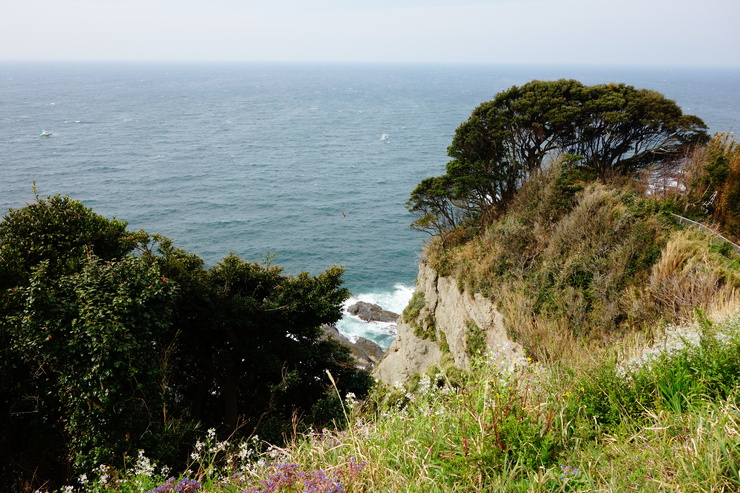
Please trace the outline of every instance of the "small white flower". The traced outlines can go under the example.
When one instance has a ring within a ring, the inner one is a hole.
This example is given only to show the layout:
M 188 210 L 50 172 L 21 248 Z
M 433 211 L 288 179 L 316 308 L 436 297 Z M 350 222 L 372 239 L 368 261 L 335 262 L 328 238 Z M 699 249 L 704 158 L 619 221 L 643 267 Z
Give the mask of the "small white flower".
M 358 402 L 354 393 L 350 392 L 348 392 L 345 397 L 345 401 L 348 406 L 350 409 L 354 409 Z
M 240 445 L 238 453 L 239 458 L 243 461 L 245 460 L 252 455 L 252 451 L 249 446 L 249 443 L 243 441 Z
M 108 470 L 111 468 L 103 463 L 96 468 L 96 472 L 97 472 L 99 477 L 98 482 L 101 484 L 107 484 L 110 478 L 109 479 Z
M 151 462 L 144 454 L 144 450 L 139 450 L 138 457 L 134 467 L 134 474 L 137 476 L 144 476 L 151 477 L 154 472 L 154 466 Z

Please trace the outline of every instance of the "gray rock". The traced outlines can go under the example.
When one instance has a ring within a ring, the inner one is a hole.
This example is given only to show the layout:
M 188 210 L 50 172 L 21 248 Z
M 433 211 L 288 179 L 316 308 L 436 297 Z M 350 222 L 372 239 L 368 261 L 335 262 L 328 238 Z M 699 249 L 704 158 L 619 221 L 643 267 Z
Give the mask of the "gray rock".
M 324 338 L 331 339 L 349 348 L 352 356 L 359 367 L 369 371 L 373 369 L 376 364 L 383 358 L 383 350 L 378 344 L 368 339 L 361 337 L 354 343 L 338 331 L 335 326 L 324 325 L 322 327 L 324 331 Z
M 421 373 L 431 366 L 441 364 L 446 355 L 439 342 L 443 339 L 447 344 L 446 350 L 453 360 L 455 366 L 465 369 L 469 368 L 470 358 L 466 350 L 470 323 L 475 324 L 482 332 L 488 350 L 503 351 L 512 358 L 522 354 L 521 346 L 508 339 L 502 315 L 496 309 L 495 305 L 488 299 L 479 294 L 472 295 L 466 292 L 461 292 L 456 278 L 440 276 L 429 266 L 422 262 L 419 267 L 419 274 L 417 278 L 417 290 L 424 293 L 424 306 L 414 321 L 405 322 L 400 319 L 397 330 L 397 336 L 385 353 L 383 358 L 373 371 L 375 377 L 388 384 L 407 381 L 416 373 Z M 416 335 L 414 325 L 425 327 L 429 319 L 433 319 L 437 335 L 436 340 L 422 339 Z
M 377 364 L 382 358 L 384 353 L 383 348 L 373 341 L 360 336 L 354 344 L 358 351 L 363 354 L 365 359 L 372 362 L 373 366 Z
M 399 315 L 393 312 L 383 309 L 379 306 L 371 303 L 360 301 L 348 308 L 348 312 L 352 315 L 356 316 L 361 319 L 368 322 L 394 322 L 398 319 Z

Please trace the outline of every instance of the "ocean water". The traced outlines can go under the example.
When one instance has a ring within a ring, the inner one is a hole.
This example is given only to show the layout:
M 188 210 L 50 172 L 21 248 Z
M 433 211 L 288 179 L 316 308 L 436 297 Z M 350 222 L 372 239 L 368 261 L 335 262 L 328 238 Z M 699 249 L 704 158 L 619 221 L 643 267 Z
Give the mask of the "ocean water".
M 677 101 L 684 111 L 702 117 L 714 133 L 737 130 L 740 105 L 740 70 L 642 69 L 595 67 L 547 67 L 262 64 L 108 63 L 0 63 L 0 208 L 4 211 L 32 202 L 34 181 L 40 195 L 67 194 L 104 215 L 128 221 L 130 228 L 162 233 L 212 266 L 231 251 L 253 262 L 274 254 L 274 261 L 291 274 L 306 270 L 315 275 L 335 264 L 345 266 L 345 280 L 354 297 L 400 312 L 412 294 L 419 253 L 426 236 L 407 227 L 413 219 L 403 205 L 420 179 L 445 172 L 446 150 L 456 129 L 477 105 L 503 89 L 535 79 L 575 78 L 585 83 L 621 82 L 656 90 Z M 367 324 L 346 315 L 338 327 L 348 335 L 368 337 L 387 347 L 395 335 L 389 324 Z M 43 129 L 52 133 L 48 138 L 38 136 Z

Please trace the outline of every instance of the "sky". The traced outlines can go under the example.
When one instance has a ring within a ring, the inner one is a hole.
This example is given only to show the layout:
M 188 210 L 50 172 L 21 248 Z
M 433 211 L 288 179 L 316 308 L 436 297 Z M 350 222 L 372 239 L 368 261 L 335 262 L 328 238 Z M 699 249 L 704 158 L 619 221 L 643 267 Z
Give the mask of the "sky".
M 616 65 L 655 66 L 740 67 L 740 0 L 291 0 L 25 0 L 0 0 L 0 60 L 127 60 L 345 62 Z

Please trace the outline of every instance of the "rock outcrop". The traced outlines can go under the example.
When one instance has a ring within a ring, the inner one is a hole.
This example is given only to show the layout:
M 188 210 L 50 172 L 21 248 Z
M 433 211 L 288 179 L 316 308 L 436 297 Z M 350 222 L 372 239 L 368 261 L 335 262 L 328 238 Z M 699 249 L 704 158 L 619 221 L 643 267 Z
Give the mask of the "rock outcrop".
M 459 368 L 468 368 L 471 355 L 494 348 L 507 348 L 513 357 L 521 354 L 522 347 L 508 339 L 502 316 L 496 309 L 492 302 L 479 294 L 474 295 L 460 291 L 454 278 L 440 276 L 422 261 L 419 268 L 416 291 L 410 303 L 399 320 L 396 338 L 372 373 L 377 379 L 390 384 L 407 381 L 413 374 L 425 371 L 429 366 L 440 364 L 447 355 Z
M 383 350 L 378 344 L 366 338 L 360 337 L 354 343 L 338 331 L 335 326 L 324 325 L 322 327 L 324 331 L 324 338 L 332 339 L 349 348 L 357 366 L 366 370 L 371 370 L 376 366 L 383 356 Z
M 362 301 L 358 301 L 347 309 L 348 313 L 357 317 L 367 322 L 378 322 L 395 323 L 399 316 L 398 314 L 384 309 L 378 305 Z

